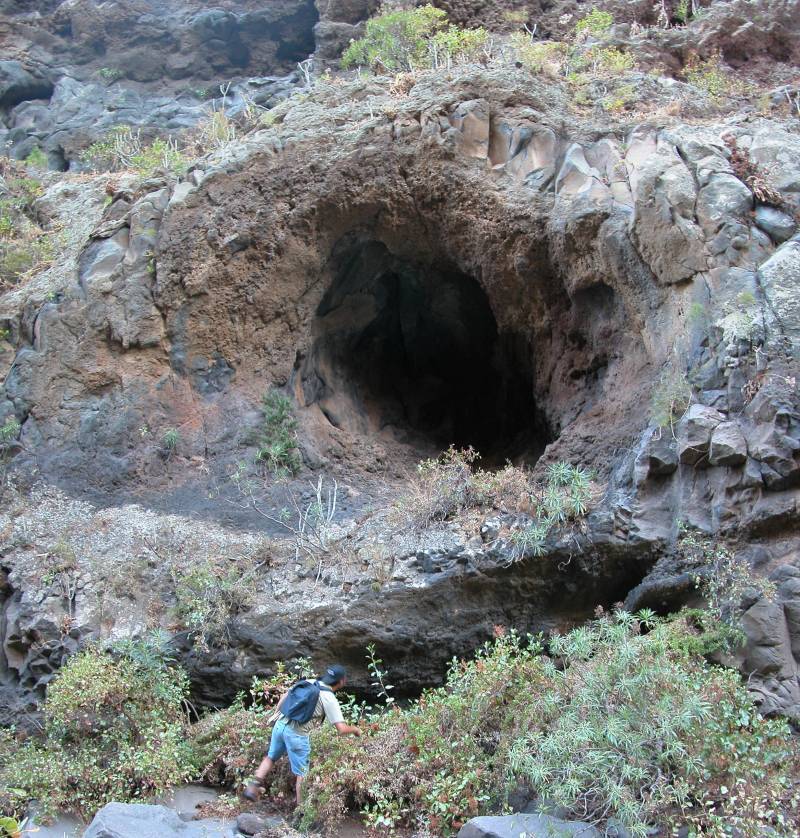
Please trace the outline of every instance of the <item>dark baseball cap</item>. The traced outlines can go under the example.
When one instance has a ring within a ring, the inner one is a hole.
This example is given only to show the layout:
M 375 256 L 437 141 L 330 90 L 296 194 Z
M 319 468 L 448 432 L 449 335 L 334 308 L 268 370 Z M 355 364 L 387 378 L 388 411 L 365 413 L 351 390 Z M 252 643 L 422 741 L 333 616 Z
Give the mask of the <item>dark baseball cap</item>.
M 338 664 L 334 664 L 326 669 L 324 674 L 320 680 L 327 685 L 333 685 L 343 680 L 346 676 L 346 668 Z

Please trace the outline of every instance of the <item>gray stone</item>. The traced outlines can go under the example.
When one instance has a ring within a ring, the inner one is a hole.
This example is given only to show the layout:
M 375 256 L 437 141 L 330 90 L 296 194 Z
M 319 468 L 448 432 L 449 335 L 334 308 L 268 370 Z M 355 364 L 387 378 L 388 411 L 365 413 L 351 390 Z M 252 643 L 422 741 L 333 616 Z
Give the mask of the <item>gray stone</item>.
M 789 215 L 773 207 L 761 205 L 755 209 L 755 222 L 758 227 L 765 232 L 777 243 L 782 243 L 791 238 L 797 228 L 795 220 Z
M 46 99 L 52 94 L 53 88 L 52 83 L 41 75 L 26 68 L 18 61 L 14 60 L 0 61 L 0 107 L 5 108 L 15 106 L 26 100 L 39 99 Z
M 707 458 L 709 451 L 712 432 L 724 420 L 724 416 L 717 410 L 703 405 L 692 404 L 678 424 L 678 455 L 680 462 L 692 465 L 701 465 Z
M 103 807 L 96 815 L 90 826 L 84 834 L 84 838 L 231 838 L 233 830 L 222 821 L 215 819 L 207 819 L 188 822 L 184 821 L 173 811 L 163 806 L 132 804 L 111 803 Z
M 242 813 L 237 817 L 236 826 L 239 831 L 245 835 L 254 835 L 268 829 L 276 829 L 285 823 L 283 819 L 279 817 L 267 817 L 258 815 L 254 813 Z
M 750 456 L 759 461 L 763 478 L 768 488 L 778 490 L 790 487 L 800 481 L 800 417 L 793 407 L 780 398 L 772 398 L 762 390 L 748 407 L 748 412 L 756 422 L 755 426 L 749 429 L 747 436 Z
M 82 254 L 79 265 L 79 280 L 83 286 L 109 278 L 125 256 L 129 242 L 129 231 L 128 227 L 124 227 L 111 237 L 91 242 Z
M 588 162 L 583 148 L 577 144 L 573 144 L 566 152 L 563 163 L 556 177 L 555 186 L 556 194 L 564 198 L 587 197 L 593 202 L 601 204 L 609 200 L 611 196 L 607 186 L 602 181 L 600 172 Z
M 700 223 L 707 235 L 713 235 L 728 221 L 732 218 L 744 216 L 752 207 L 752 195 L 748 187 L 732 175 L 720 173 L 712 175 L 707 186 L 703 187 L 698 194 L 696 213 Z
M 649 153 L 643 140 L 630 145 L 626 158 L 634 200 L 634 213 L 632 221 L 632 233 L 640 253 L 661 283 L 670 284 L 684 281 L 708 267 L 708 254 L 704 233 L 695 221 L 696 186 L 692 174 L 674 150 L 659 148 L 657 153 Z
M 666 476 L 675 472 L 678 466 L 678 458 L 676 441 L 669 430 L 661 428 L 653 431 L 641 454 L 637 463 L 637 469 L 642 472 L 641 476 L 648 479 L 654 477 Z
M 792 240 L 784 244 L 761 266 L 759 273 L 762 287 L 769 302 L 765 314 L 767 328 L 775 335 L 784 334 L 789 341 L 795 353 L 800 352 L 800 282 L 800 241 Z
M 709 454 L 709 461 L 711 465 L 728 466 L 738 466 L 744 464 L 747 458 L 747 442 L 737 422 L 722 422 L 712 431 Z
M 526 814 L 516 814 L 508 816 L 488 816 L 471 819 L 459 831 L 458 838 L 519 838 L 523 835 L 527 838 L 570 838 L 580 836 L 580 838 L 600 838 L 601 834 L 594 826 L 581 822 L 560 820 L 546 815 Z
M 796 206 L 800 203 L 800 138 L 795 134 L 780 127 L 773 122 L 765 120 L 755 132 L 748 151 L 751 159 L 770 174 L 770 183 Z
M 493 516 L 486 519 L 481 526 L 480 531 L 481 538 L 484 543 L 493 541 L 498 537 L 502 527 L 502 522 L 500 518 L 496 516 Z

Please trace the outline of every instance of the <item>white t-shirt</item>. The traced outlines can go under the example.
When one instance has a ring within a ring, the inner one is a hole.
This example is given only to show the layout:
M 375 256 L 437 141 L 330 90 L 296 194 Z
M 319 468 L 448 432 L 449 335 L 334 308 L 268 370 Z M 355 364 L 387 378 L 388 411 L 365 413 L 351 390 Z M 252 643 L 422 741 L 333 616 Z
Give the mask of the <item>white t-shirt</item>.
M 340 705 L 333 692 L 328 689 L 321 688 L 318 701 L 311 719 L 304 724 L 294 721 L 289 721 L 289 726 L 298 733 L 304 735 L 309 735 L 311 731 L 317 724 L 326 720 L 332 724 L 344 722 L 344 719 Z

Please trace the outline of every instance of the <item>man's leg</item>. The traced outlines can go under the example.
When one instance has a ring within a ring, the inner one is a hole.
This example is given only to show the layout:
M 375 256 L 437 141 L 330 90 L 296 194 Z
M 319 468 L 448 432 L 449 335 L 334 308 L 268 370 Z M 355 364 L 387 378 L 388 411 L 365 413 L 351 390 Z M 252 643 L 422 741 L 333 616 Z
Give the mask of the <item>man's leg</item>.
M 269 756 L 265 756 L 259 766 L 256 770 L 254 775 L 259 781 L 263 782 L 274 766 L 274 761 Z
M 288 729 L 285 734 L 286 746 L 291 769 L 296 779 L 295 784 L 296 804 L 300 806 L 302 795 L 301 789 L 304 777 L 308 770 L 308 764 L 310 752 L 310 743 L 308 735 L 302 735 Z
M 273 729 L 269 750 L 257 769 L 255 773 L 255 779 L 249 782 L 243 794 L 245 799 L 255 802 L 260 798 L 262 792 L 261 785 L 274 766 L 276 760 L 286 753 L 286 745 L 284 739 L 284 732 L 285 724 L 280 720 Z

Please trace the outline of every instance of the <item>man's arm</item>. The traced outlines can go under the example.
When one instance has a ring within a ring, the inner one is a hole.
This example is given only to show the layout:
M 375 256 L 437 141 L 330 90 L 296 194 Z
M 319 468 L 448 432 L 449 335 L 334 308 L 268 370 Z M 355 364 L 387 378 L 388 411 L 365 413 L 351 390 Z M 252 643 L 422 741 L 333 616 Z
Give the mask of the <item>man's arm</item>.
M 348 735 L 361 736 L 362 730 L 357 726 L 348 724 L 344 722 L 338 722 L 334 725 L 339 735 Z
M 344 720 L 340 705 L 333 692 L 327 691 L 322 691 L 321 698 L 326 719 L 333 724 L 340 736 L 348 735 L 361 736 L 361 729 L 357 726 L 347 724 Z

